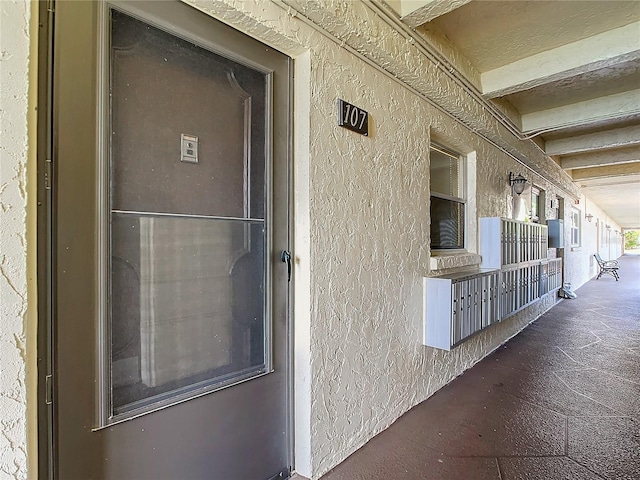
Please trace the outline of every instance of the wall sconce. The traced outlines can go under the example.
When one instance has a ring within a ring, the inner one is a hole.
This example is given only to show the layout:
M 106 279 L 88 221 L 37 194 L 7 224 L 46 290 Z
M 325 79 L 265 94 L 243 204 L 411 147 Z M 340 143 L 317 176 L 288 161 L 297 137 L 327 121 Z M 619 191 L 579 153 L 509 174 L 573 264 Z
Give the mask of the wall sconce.
M 606 228 L 607 230 L 611 230 L 611 226 L 608 224 L 607 223 Z
M 587 221 L 591 223 L 592 222 L 593 216 L 592 214 L 586 214 L 585 217 L 587 220 Z
M 509 183 L 513 190 L 517 195 L 521 195 L 524 190 L 527 180 L 521 174 L 515 175 L 511 171 L 509 174 Z

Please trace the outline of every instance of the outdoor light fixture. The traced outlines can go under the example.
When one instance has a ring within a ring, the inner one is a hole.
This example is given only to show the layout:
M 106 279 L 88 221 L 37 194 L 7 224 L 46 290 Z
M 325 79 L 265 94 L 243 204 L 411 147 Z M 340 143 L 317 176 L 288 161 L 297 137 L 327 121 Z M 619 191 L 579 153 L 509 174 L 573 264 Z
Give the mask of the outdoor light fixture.
M 593 216 L 592 214 L 586 214 L 585 217 L 586 218 L 588 222 L 592 222 Z
M 611 230 L 611 226 L 607 224 L 606 227 L 607 230 Z
M 527 180 L 521 174 L 515 175 L 511 171 L 509 174 L 509 183 L 513 190 L 517 195 L 521 195 L 523 193 Z

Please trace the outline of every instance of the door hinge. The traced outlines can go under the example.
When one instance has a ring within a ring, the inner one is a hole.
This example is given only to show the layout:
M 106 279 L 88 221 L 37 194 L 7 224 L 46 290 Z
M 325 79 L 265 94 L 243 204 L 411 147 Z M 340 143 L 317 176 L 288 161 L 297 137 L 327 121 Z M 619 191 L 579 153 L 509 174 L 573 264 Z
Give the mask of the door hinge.
M 55 11 L 55 0 L 47 0 L 47 10 L 52 13 L 56 12 Z
M 45 160 L 44 181 L 45 189 L 50 190 L 51 188 L 52 176 L 52 161 L 51 159 L 47 159 Z
M 45 402 L 47 405 L 51 405 L 53 401 L 53 382 L 52 375 L 47 375 L 45 378 Z

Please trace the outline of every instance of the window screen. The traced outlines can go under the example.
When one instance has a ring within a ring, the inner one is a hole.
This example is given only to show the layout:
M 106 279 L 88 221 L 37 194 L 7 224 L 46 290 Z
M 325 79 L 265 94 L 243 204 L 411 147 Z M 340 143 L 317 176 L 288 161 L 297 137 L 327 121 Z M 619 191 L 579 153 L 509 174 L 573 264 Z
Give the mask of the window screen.
M 541 196 L 540 191 L 538 188 L 533 187 L 531 191 L 531 221 L 538 223 L 540 220 L 540 200 Z
M 430 154 L 431 222 L 431 249 L 464 249 L 465 200 L 463 176 L 463 160 L 460 155 L 436 145 L 432 144 Z
M 462 191 L 460 165 L 460 157 L 456 154 L 447 152 L 432 146 L 430 160 L 430 183 L 431 193 L 439 194 L 451 197 L 455 197 L 461 200 L 463 196 Z
M 431 196 L 431 244 L 432 248 L 448 249 L 459 249 L 464 248 L 464 222 L 465 204 L 458 202 Z
M 576 246 L 580 245 L 580 211 L 572 208 L 571 217 L 571 245 Z

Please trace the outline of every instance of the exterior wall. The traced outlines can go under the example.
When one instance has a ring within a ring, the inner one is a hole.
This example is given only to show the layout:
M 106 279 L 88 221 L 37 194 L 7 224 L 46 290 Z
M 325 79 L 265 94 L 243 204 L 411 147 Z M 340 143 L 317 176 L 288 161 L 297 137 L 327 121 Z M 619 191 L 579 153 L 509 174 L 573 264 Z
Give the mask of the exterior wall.
M 622 245 L 621 236 L 616 232 L 621 232 L 621 227 L 613 221 L 595 204 L 587 196 L 581 195 L 578 204 L 567 205 L 565 209 L 565 248 L 563 253 L 565 265 L 564 282 L 570 282 L 574 291 L 598 274 L 599 270 L 593 254 L 598 253 L 605 260 L 619 258 L 622 254 Z M 580 245 L 574 248 L 570 245 L 571 206 L 580 211 L 581 226 L 580 231 Z M 590 222 L 585 218 L 588 213 L 594 216 Z M 606 229 L 606 225 L 610 225 L 611 229 Z
M 551 198 L 564 198 L 568 206 L 579 196 L 568 178 L 532 144 L 515 139 L 436 67 L 416 51 L 407 40 L 359 2 L 343 1 L 305 2 L 306 14 L 322 27 L 318 29 L 292 9 L 275 2 L 212 1 L 190 0 L 195 6 L 295 58 L 295 164 L 296 280 L 295 321 L 296 469 L 302 474 L 316 479 L 393 422 L 400 415 L 438 390 L 554 304 L 550 296 L 449 352 L 421 346 L 422 276 L 456 269 L 478 261 L 473 255 L 432 262 L 429 249 L 429 143 L 432 138 L 475 159 L 476 197 L 470 208 L 472 217 L 513 215 L 513 202 L 507 182 L 508 172 L 524 169 L 508 153 L 524 160 L 535 170 L 557 172 L 553 183 L 531 172 L 526 175 Z M 35 263 L 33 216 L 28 216 L 27 193 L 36 190 L 29 155 L 36 147 L 29 134 L 28 99 L 34 99 L 29 60 L 36 38 L 28 2 L 0 2 L 1 36 L 0 66 L 2 121 L 0 276 L 2 322 L 0 326 L 0 424 L 0 478 L 26 479 L 36 451 L 30 440 L 30 405 L 36 402 L 35 380 L 35 297 L 30 290 L 28 274 Z M 371 116 L 370 137 L 364 137 L 336 126 L 336 98 L 340 97 L 367 110 Z M 586 243 L 580 251 L 565 252 L 567 276 L 577 288 L 595 273 L 593 267 L 582 268 L 594 247 Z M 432 105 L 432 97 L 445 104 L 475 130 L 466 127 Z M 555 218 L 549 202 L 545 202 L 547 218 Z M 477 251 L 474 238 L 468 251 Z
M 30 49 L 34 47 L 29 41 L 34 38 L 30 3 L 22 1 L 2 1 L 0 5 L 0 137 L 2 141 L 0 148 L 0 402 L 0 479 L 18 479 L 35 478 L 35 470 L 29 466 L 35 464 L 36 450 L 33 440 L 35 401 L 35 316 L 36 306 L 31 268 L 35 267 L 35 248 L 33 222 L 35 218 L 28 210 L 28 200 L 35 189 L 31 159 L 35 146 L 32 118 L 33 114 L 34 83 L 30 83 Z
M 296 395 L 296 471 L 316 479 L 392 423 L 399 416 L 456 377 L 553 305 L 552 295 L 449 352 L 421 346 L 422 277 L 474 264 L 478 257 L 470 255 L 429 262 L 429 143 L 432 137 L 451 148 L 476 158 L 475 216 L 512 216 L 513 200 L 507 178 L 510 171 L 524 171 L 532 182 L 546 190 L 547 197 L 567 197 L 572 204 L 577 191 L 571 186 L 565 190 L 527 170 L 504 152 L 516 145 L 536 164 L 558 174 L 555 183 L 567 182 L 554 163 L 543 157 L 530 142 L 519 142 L 475 110 L 478 106 L 415 52 L 405 52 L 406 41 L 358 2 L 338 1 L 295 4 L 316 26 L 292 10 L 267 2 L 217 2 L 193 1 L 189 3 L 302 61 L 309 70 L 296 78 L 295 108 L 310 111 L 309 122 L 296 120 L 296 278 L 303 278 L 303 287 L 296 285 L 295 323 Z M 368 111 L 371 117 L 370 137 L 363 137 L 336 126 L 336 98 L 342 98 Z M 426 99 L 433 93 L 468 111 L 468 123 L 482 123 L 478 135 L 441 112 Z M 406 76 L 407 71 L 427 71 L 424 85 L 399 82 L 375 66 L 398 70 L 398 77 Z M 491 130 L 505 146 L 502 150 L 481 138 Z M 468 251 L 477 252 L 474 235 Z M 350 45 L 366 58 L 353 53 Z M 363 45 L 362 38 L 374 39 Z

